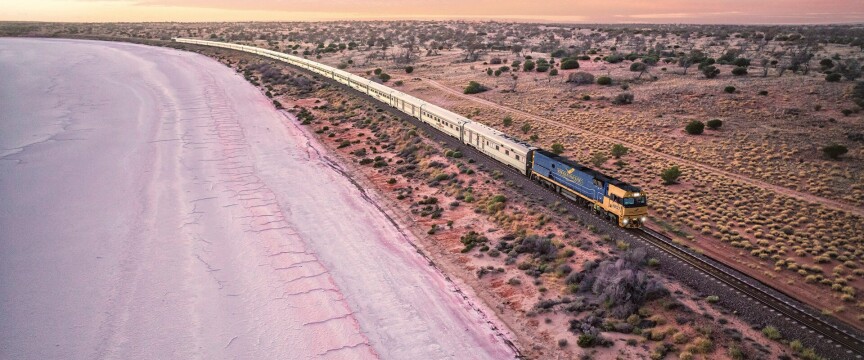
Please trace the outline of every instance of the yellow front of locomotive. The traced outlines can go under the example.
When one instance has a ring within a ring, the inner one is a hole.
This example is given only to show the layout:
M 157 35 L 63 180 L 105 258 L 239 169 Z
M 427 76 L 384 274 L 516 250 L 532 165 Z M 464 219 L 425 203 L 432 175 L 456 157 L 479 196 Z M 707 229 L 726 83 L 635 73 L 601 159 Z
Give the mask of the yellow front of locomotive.
M 610 184 L 607 195 L 604 199 L 604 208 L 616 216 L 619 226 L 627 228 L 640 228 L 647 220 L 647 197 L 641 189 L 630 186 L 624 188 Z

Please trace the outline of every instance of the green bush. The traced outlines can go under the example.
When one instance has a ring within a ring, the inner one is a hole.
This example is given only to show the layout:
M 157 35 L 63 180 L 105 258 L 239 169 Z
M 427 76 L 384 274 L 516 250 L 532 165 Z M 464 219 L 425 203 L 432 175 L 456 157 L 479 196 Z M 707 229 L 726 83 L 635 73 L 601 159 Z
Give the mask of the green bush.
M 847 147 L 837 144 L 832 144 L 823 148 L 823 153 L 827 156 L 832 159 L 837 159 L 841 156 L 847 153 L 848 151 Z
M 513 121 L 512 117 L 508 115 L 509 116 L 505 116 L 503 120 L 503 126 L 508 127 L 512 125 Z
M 717 119 L 708 120 L 706 124 L 708 128 L 712 130 L 716 130 L 720 128 L 721 127 L 723 123 L 722 120 Z
M 634 95 L 628 92 L 624 92 L 619 94 L 614 98 L 613 97 L 612 103 L 618 105 L 623 105 L 630 104 L 632 103 L 634 99 Z
M 552 146 L 551 151 L 556 154 L 560 154 L 564 152 L 564 147 L 562 144 L 558 143 L 554 143 Z
M 622 62 L 625 58 L 622 55 L 618 54 L 612 54 L 605 57 L 604 56 L 604 60 L 608 62 L 613 64 Z
M 644 71 L 647 69 L 647 65 L 645 63 L 639 62 L 635 62 L 630 65 L 630 66 L 629 70 L 633 72 L 639 72 Z
M 716 67 L 712 65 L 709 65 L 702 68 L 702 72 L 705 77 L 710 79 L 715 77 L 720 74 L 720 70 L 716 68 Z
M 468 86 L 464 89 L 464 94 L 474 94 L 483 92 L 489 90 L 486 87 L 474 81 L 470 81 Z
M 732 86 L 727 86 L 724 88 L 724 92 L 729 93 L 734 93 L 736 91 L 736 87 Z
M 534 62 L 530 60 L 526 60 L 524 64 L 523 65 L 523 71 L 528 72 L 532 71 L 535 67 L 535 63 Z
M 601 76 L 597 78 L 597 84 L 602 85 L 608 85 L 612 83 L 612 79 L 610 77 L 606 76 Z
M 841 80 L 842 78 L 841 74 L 837 73 L 831 73 L 827 75 L 826 74 L 825 80 L 828 82 L 837 82 Z
M 685 126 L 685 130 L 688 134 L 693 135 L 699 135 L 703 133 L 705 125 L 701 121 L 695 120 L 689 123 Z
M 412 66 L 406 66 L 404 69 L 407 74 L 409 74 L 413 72 L 414 71 L 414 67 Z
M 767 337 L 772 340 L 778 340 L 783 337 L 782 336 L 779 331 L 775 327 L 771 326 L 767 326 L 762 329 L 762 333 Z
M 582 334 L 578 337 L 577 341 L 577 345 L 582 348 L 590 348 L 595 346 L 597 342 L 597 340 L 596 336 L 589 334 Z
M 747 74 L 748 73 L 747 68 L 739 66 L 740 67 L 736 67 L 732 70 L 732 74 L 736 76 L 742 76 Z
M 612 146 L 611 153 L 615 158 L 619 158 L 622 156 L 626 155 L 629 151 L 629 149 L 621 144 L 616 144 Z
M 660 176 L 663 181 L 665 185 L 669 185 L 677 183 L 678 179 L 681 174 L 681 172 L 678 166 L 673 166 L 661 172 Z
M 391 78 L 392 77 L 388 74 L 384 73 L 380 73 L 378 76 L 379 78 L 382 82 L 386 82 L 390 80 Z
M 579 63 L 576 59 L 570 58 L 563 60 L 561 64 L 561 70 L 577 69 L 580 67 Z

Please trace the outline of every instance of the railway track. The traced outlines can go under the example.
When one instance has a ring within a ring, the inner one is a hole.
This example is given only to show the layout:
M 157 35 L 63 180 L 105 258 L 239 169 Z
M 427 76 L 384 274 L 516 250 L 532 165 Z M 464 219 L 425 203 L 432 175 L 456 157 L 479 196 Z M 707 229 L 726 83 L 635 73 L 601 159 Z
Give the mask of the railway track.
M 843 329 L 813 314 L 801 304 L 787 300 L 785 294 L 781 297 L 770 292 L 771 287 L 763 283 L 751 284 L 755 279 L 749 278 L 750 282 L 742 278 L 740 273 L 734 272 L 694 256 L 687 251 L 674 244 L 671 239 L 649 228 L 627 231 L 637 235 L 669 254 L 710 276 L 724 285 L 766 306 L 769 310 L 801 324 L 802 329 L 826 341 L 836 343 L 837 347 L 845 348 L 846 359 L 859 359 L 864 358 L 864 342 L 858 337 L 847 333 L 848 329 Z
M 649 228 L 637 229 L 625 229 L 617 227 L 584 207 L 580 206 L 561 195 L 539 185 L 512 168 L 491 159 L 475 149 L 400 111 L 394 111 L 388 106 L 380 107 L 423 130 L 433 139 L 461 152 L 467 157 L 474 160 L 486 170 L 494 169 L 500 171 L 505 179 L 512 182 L 525 195 L 548 203 L 559 202 L 583 223 L 594 226 L 629 243 L 644 246 L 650 255 L 657 255 L 673 259 L 684 266 L 678 269 L 674 266 L 664 266 L 665 271 L 675 277 L 681 276 L 683 271 L 702 274 L 708 281 L 682 281 L 702 292 L 711 293 L 712 290 L 722 295 L 720 303 L 737 313 L 740 309 L 757 306 L 755 313 L 759 313 L 759 307 L 772 314 L 773 322 L 750 318 L 751 323 L 771 323 L 787 333 L 795 331 L 800 334 L 801 330 L 810 335 L 810 339 L 801 339 L 821 353 L 839 359 L 864 359 L 864 338 L 859 331 L 837 321 L 820 316 L 815 310 L 772 287 L 702 254 L 698 254 L 674 243 L 670 238 Z M 382 104 L 377 100 L 348 86 L 285 63 L 295 69 L 313 76 L 354 95 L 376 104 Z

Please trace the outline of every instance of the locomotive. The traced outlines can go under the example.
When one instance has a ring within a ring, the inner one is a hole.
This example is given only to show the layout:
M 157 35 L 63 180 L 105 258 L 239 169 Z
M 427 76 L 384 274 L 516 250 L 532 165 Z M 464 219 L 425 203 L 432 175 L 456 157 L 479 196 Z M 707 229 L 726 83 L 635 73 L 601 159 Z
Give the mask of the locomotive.
M 344 84 L 425 123 L 515 170 L 572 201 L 585 205 L 621 227 L 638 228 L 647 220 L 647 197 L 640 188 L 610 177 L 566 158 L 535 147 L 495 129 L 366 78 L 303 58 L 275 51 L 249 46 L 196 39 L 174 38 L 175 42 L 220 47 L 252 53 L 288 63 Z

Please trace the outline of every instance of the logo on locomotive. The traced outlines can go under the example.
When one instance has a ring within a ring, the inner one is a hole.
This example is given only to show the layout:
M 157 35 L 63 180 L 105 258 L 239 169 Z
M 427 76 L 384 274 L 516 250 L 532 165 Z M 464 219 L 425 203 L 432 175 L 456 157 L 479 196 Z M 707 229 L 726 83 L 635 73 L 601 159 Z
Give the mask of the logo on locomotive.
M 583 185 L 583 179 L 573 174 L 575 170 L 574 168 L 570 168 L 569 170 L 557 169 L 556 170 L 557 174 L 581 186 Z

